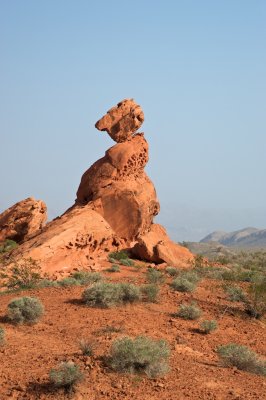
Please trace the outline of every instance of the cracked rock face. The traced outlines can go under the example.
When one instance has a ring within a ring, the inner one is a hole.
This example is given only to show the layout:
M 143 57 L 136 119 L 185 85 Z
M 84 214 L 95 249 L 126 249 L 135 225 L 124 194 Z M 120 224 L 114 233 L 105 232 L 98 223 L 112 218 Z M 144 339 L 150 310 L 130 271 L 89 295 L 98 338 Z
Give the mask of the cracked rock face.
M 125 99 L 109 110 L 95 125 L 96 128 L 101 131 L 106 131 L 109 135 L 115 142 L 120 143 L 125 141 L 131 138 L 134 133 L 139 129 L 142 124 L 144 120 L 144 114 L 140 106 L 132 99 Z

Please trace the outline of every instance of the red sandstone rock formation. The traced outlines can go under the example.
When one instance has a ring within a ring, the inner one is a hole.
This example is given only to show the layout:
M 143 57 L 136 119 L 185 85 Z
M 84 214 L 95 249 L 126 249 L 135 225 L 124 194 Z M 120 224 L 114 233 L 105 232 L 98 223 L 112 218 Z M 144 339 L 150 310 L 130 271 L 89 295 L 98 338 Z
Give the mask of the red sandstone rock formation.
M 70 271 L 76 268 L 97 267 L 97 259 L 105 259 L 109 252 L 134 245 L 133 251 L 136 256 L 142 259 L 158 263 L 165 262 L 175 266 L 185 266 L 192 257 L 191 253 L 186 249 L 172 242 L 163 227 L 153 223 L 153 217 L 159 213 L 159 204 L 154 186 L 146 174 L 144 168 L 148 161 L 148 145 L 142 133 L 135 133 L 145 118 L 140 106 L 133 101 L 125 99 L 106 113 L 106 115 L 95 124 L 98 129 L 107 131 L 117 144 L 107 150 L 104 157 L 97 161 L 83 174 L 77 193 L 75 204 L 60 217 L 51 222 L 43 229 L 13 252 L 15 257 L 31 257 L 40 261 L 43 271 L 54 274 Z M 30 217 L 22 218 L 20 213 L 21 224 L 16 218 L 7 217 L 4 227 L 13 232 L 13 236 L 3 236 L 22 240 L 30 234 L 43 226 L 43 219 L 38 220 L 37 216 L 44 211 L 45 206 L 40 207 L 32 206 Z M 14 206 L 1 215 L 14 215 L 9 211 L 23 202 Z
M 3 212 L 0 216 L 0 242 L 6 239 L 11 239 L 19 243 L 28 239 L 31 235 L 35 233 L 43 227 L 47 219 L 47 210 L 46 206 L 44 202 L 40 200 L 36 200 L 33 198 L 28 198 L 17 203 Z

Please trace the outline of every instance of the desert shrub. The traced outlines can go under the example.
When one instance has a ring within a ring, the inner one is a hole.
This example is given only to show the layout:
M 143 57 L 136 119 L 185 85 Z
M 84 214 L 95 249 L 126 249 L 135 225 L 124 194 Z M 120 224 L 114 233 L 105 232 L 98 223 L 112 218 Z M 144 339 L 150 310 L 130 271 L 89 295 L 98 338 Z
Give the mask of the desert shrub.
M 80 284 L 80 282 L 76 279 L 73 277 L 68 277 L 64 278 L 59 281 L 58 280 L 58 285 L 62 287 L 75 286 L 81 285 Z
M 140 287 L 130 283 L 119 283 L 121 284 L 117 284 L 121 287 L 122 296 L 121 301 L 122 299 L 122 303 L 132 303 L 140 300 L 141 298 L 141 292 Z
M 49 375 L 50 382 L 57 388 L 64 388 L 67 390 L 72 390 L 77 384 L 79 382 L 82 380 L 83 376 L 78 366 L 72 362 L 68 361 L 70 362 L 62 362 L 57 368 L 53 369 L 50 370 Z
M 198 319 L 201 315 L 201 309 L 194 303 L 190 303 L 192 304 L 181 304 L 179 308 L 179 309 L 175 315 L 175 316 L 188 320 L 193 320 Z
M 251 283 L 251 284 L 248 290 L 247 296 L 245 300 L 246 308 L 247 312 L 256 318 L 261 318 L 266 312 L 266 278 L 261 278 Z
M 154 303 L 158 301 L 158 297 L 159 293 L 160 290 L 158 286 L 154 284 L 146 284 L 148 285 L 143 285 L 141 288 L 141 292 L 143 296 L 145 301 L 152 302 Z
M 81 339 L 79 342 L 79 347 L 82 352 L 82 354 L 88 356 L 92 356 L 94 352 L 95 344 L 92 340 L 86 339 Z
M 158 284 L 160 284 L 164 282 L 164 276 L 162 272 L 153 268 L 148 268 L 146 275 L 146 278 L 149 283 Z
M 99 282 L 88 288 L 83 292 L 82 297 L 83 300 L 86 305 L 94 307 L 99 307 L 108 308 L 120 304 L 129 302 L 131 303 L 140 300 L 141 297 L 140 288 L 132 284 L 126 283 L 111 283 Z
M 10 270 L 10 274 L 5 276 L 6 280 L 5 286 L 13 289 L 17 288 L 22 289 L 27 289 L 36 287 L 42 278 L 41 273 L 41 268 L 38 262 L 31 258 L 24 258 L 19 261 L 14 263 Z
M 54 287 L 58 286 L 58 282 L 56 281 L 50 280 L 45 278 L 40 281 L 39 282 L 37 286 L 38 286 L 38 288 Z
M 134 261 L 128 258 L 129 259 L 122 259 L 120 260 L 120 264 L 124 266 L 134 266 Z
M 113 260 L 118 260 L 118 261 L 122 260 L 129 259 L 129 255 L 128 255 L 127 251 L 123 250 L 115 252 L 113 252 L 109 253 L 109 254 L 108 258 Z M 113 262 L 112 260 L 111 262 Z
M 195 290 L 196 286 L 196 285 L 200 279 L 199 275 L 194 271 L 183 271 L 179 273 L 179 274 L 173 281 L 171 285 L 172 288 L 177 291 L 184 292 L 191 292 Z
M 119 265 L 115 264 L 114 264 L 109 268 L 106 270 L 109 272 L 120 272 L 120 268 Z
M 16 324 L 21 324 L 25 323 L 32 324 L 36 323 L 43 314 L 44 312 L 44 306 L 38 298 L 32 297 L 19 297 L 21 298 L 16 298 L 10 301 L 8 305 L 8 311 L 7 316 L 10 321 Z
M 5 342 L 5 332 L 4 328 L 0 327 L 0 346 L 4 344 Z
M 171 286 L 174 290 L 182 292 L 190 292 L 194 291 L 196 287 L 195 283 L 192 282 L 182 277 L 176 277 L 171 284 Z
M 217 351 L 218 355 L 223 362 L 225 366 L 234 366 L 241 370 L 243 370 L 257 374 L 266 375 L 266 361 L 260 360 L 257 354 L 246 346 L 232 343 L 230 344 L 217 347 Z
M 217 329 L 217 322 L 214 320 L 205 320 L 200 323 L 200 329 L 203 333 L 207 334 Z
M 97 272 L 91 272 L 80 270 L 82 271 L 77 271 L 71 274 L 71 278 L 75 279 L 80 285 L 85 285 L 101 281 L 103 278 L 101 274 Z
M 170 275 L 171 276 L 177 276 L 179 274 L 179 270 L 176 268 L 170 266 L 165 268 L 166 273 Z
M 246 298 L 245 294 L 241 288 L 237 286 L 226 286 L 225 288 L 226 294 L 227 292 L 228 298 L 229 300 L 235 302 L 242 302 L 246 300 Z
M 116 340 L 112 344 L 110 357 L 108 361 L 109 366 L 116 371 L 135 373 L 144 372 L 147 376 L 152 378 L 158 376 L 163 375 L 169 371 L 168 360 L 170 353 L 170 349 L 166 340 L 156 340 L 143 336 L 139 336 L 134 339 L 128 337 L 124 337 Z
M 5 241 L 0 244 L 0 253 L 5 253 L 10 251 L 17 247 L 18 245 L 15 241 L 8 239 L 5 240 Z

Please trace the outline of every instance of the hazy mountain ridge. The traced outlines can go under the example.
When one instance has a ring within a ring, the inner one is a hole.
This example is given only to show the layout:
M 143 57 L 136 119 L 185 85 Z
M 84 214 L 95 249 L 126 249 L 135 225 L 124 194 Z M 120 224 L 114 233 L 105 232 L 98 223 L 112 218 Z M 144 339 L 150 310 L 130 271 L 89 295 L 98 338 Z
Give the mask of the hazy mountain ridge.
M 223 245 L 230 247 L 252 247 L 257 248 L 266 247 L 266 229 L 260 229 L 249 227 L 240 230 L 228 233 L 220 231 L 216 231 L 208 235 L 201 240 L 200 243 L 217 242 Z

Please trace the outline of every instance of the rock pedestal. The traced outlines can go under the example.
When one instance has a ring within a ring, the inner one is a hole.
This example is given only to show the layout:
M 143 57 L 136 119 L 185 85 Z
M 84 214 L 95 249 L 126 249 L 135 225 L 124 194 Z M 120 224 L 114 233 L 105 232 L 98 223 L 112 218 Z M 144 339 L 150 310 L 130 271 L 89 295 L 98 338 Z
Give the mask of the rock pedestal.
M 83 175 L 78 189 L 75 204 L 62 215 L 43 227 L 46 216 L 46 208 L 44 203 L 28 199 L 12 207 L 0 216 L 0 223 L 2 239 L 9 238 L 19 241 L 26 241 L 13 252 L 16 257 L 31 257 L 40 261 L 43 270 L 52 274 L 68 272 L 75 268 L 95 268 L 98 259 L 106 259 L 108 252 L 131 247 L 136 257 L 145 260 L 157 263 L 167 263 L 173 266 L 186 266 L 192 257 L 191 253 L 186 249 L 172 242 L 163 227 L 153 223 L 153 219 L 158 213 L 160 209 L 154 185 L 146 174 L 144 168 L 149 160 L 148 151 L 148 145 L 143 133 L 136 133 L 144 120 L 144 115 L 140 106 L 132 99 L 125 99 L 107 112 L 96 124 L 96 128 L 109 134 L 116 144 L 105 152 L 104 157 L 95 162 Z

